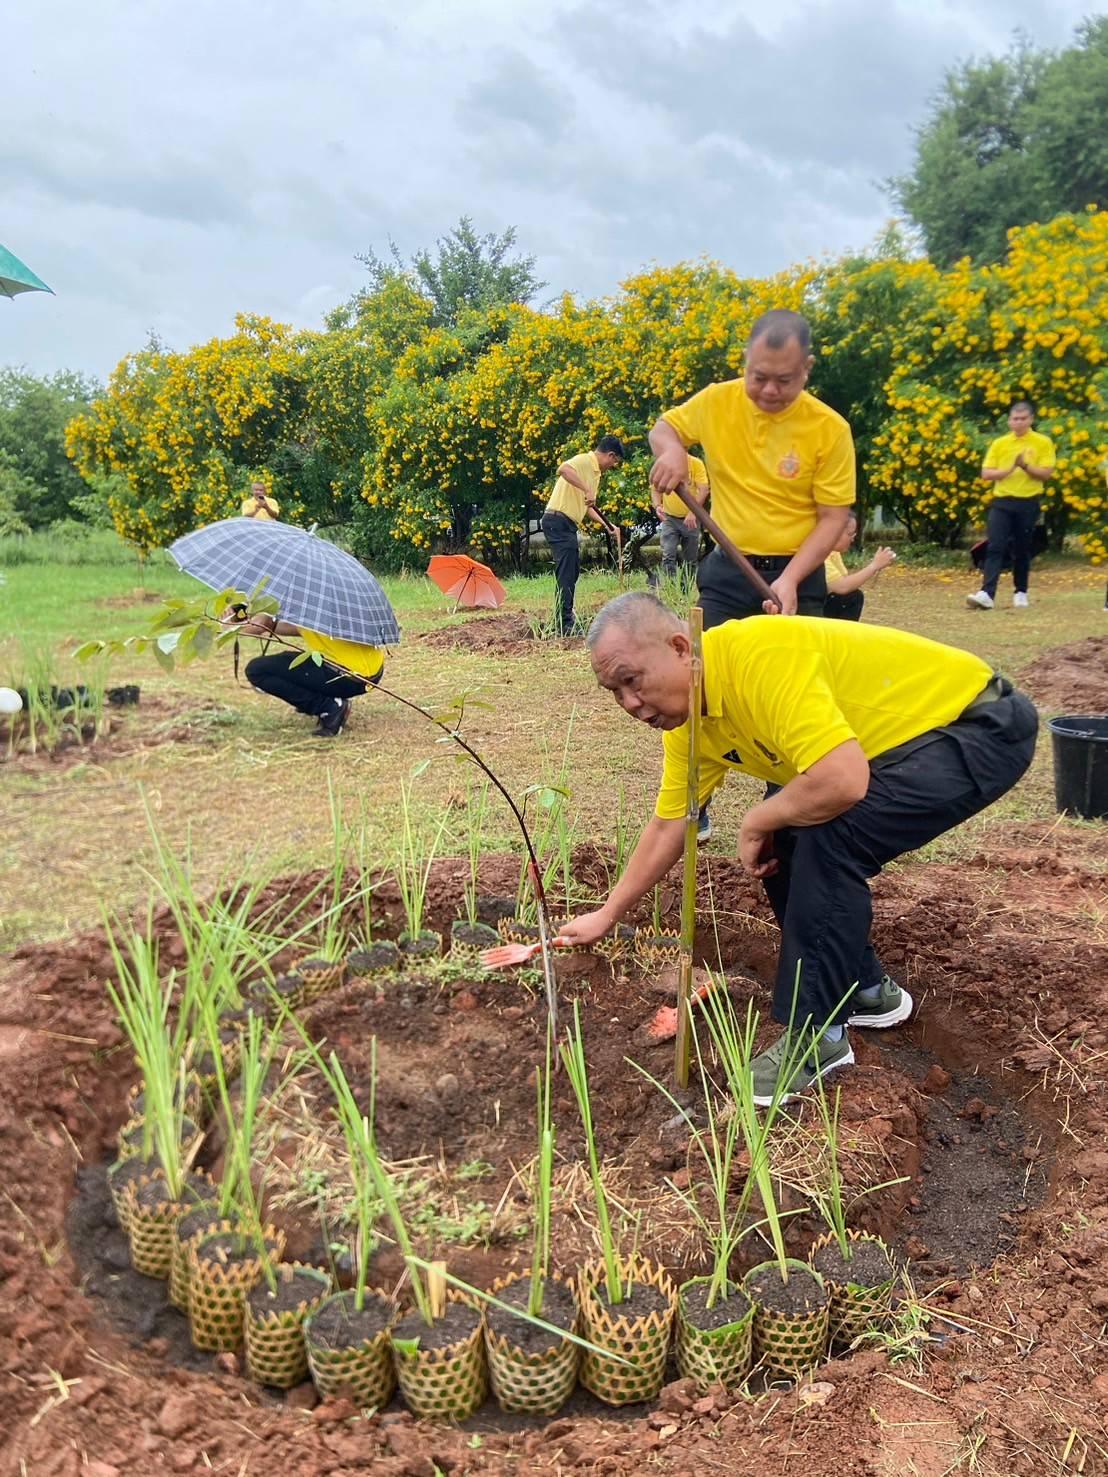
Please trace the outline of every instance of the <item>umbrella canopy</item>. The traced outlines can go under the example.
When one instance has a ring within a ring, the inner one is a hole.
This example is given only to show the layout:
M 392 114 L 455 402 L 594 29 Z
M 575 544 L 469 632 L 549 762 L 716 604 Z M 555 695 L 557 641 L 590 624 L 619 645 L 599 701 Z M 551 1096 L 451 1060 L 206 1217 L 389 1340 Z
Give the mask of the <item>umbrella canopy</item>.
M 237 517 L 203 527 L 175 541 L 168 550 L 182 570 L 216 590 L 231 588 L 249 593 L 265 580 L 265 593 L 277 599 L 280 619 L 324 635 L 365 645 L 386 646 L 399 642 L 400 629 L 386 594 L 374 576 L 352 556 L 332 544 L 290 524 Z
M 496 609 L 506 601 L 506 591 L 489 568 L 464 555 L 435 555 L 430 562 L 426 573 L 446 595 L 455 599 L 455 610 L 460 606 Z
M 0 245 L 0 293 L 10 298 L 24 292 L 41 291 L 52 293 L 52 289 L 10 252 Z

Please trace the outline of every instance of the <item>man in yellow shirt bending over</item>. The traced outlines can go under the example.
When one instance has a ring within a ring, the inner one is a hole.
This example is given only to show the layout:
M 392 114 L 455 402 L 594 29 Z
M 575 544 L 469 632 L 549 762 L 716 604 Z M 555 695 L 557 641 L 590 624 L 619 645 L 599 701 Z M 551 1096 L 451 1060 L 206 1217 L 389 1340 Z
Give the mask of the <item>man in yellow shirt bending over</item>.
M 845 1027 L 889 1027 L 909 1018 L 913 1004 L 907 992 L 880 978 L 869 938 L 872 910 L 868 881 L 893 859 L 924 844 L 980 811 L 1011 789 L 1029 766 L 1036 745 L 1037 715 L 1033 704 L 975 655 L 891 628 L 800 617 L 788 621 L 769 616 L 715 627 L 703 637 L 704 688 L 699 795 L 702 803 L 733 771 L 767 780 L 772 790 L 745 813 L 738 851 L 745 871 L 761 879 L 782 931 L 772 1015 L 786 1030 L 752 1065 L 756 1102 L 767 1103 L 779 1088 L 792 1095 L 855 1059 Z M 560 936 L 583 946 L 598 940 L 668 873 L 682 855 L 686 812 L 690 643 L 687 625 L 652 595 L 634 591 L 609 602 L 594 619 L 587 638 L 594 673 L 626 713 L 663 734 L 663 772 L 655 809 L 621 878 L 601 908 L 561 927 Z M 797 1063 L 791 1073 L 781 1071 L 791 1054 Z
M 300 712 L 318 719 L 312 736 L 337 738 L 347 722 L 352 698 L 365 694 L 367 687 L 380 681 L 386 656 L 379 648 L 334 638 L 285 622 L 263 613 L 242 621 L 238 606 L 223 617 L 226 622 L 241 620 L 240 632 L 266 641 L 274 637 L 299 638 L 308 651 L 319 655 L 322 661 L 307 660 L 293 666 L 299 651 L 285 647 L 273 652 L 266 651 L 247 662 L 244 675 L 254 688 L 288 704 Z
M 1009 433 L 993 441 L 987 450 L 980 477 L 997 489 L 989 505 L 987 517 L 987 547 L 981 589 L 965 597 L 969 608 L 993 609 L 999 580 L 1009 546 L 1012 551 L 1013 607 L 1027 608 L 1032 534 L 1040 512 L 1039 493 L 1054 472 L 1055 450 L 1050 438 L 1032 429 L 1034 410 L 1029 401 L 1017 401 L 1011 407 L 1008 419 Z
M 559 466 L 555 485 L 541 521 L 541 528 L 554 559 L 557 588 L 555 627 L 561 634 L 569 634 L 575 625 L 574 598 L 580 567 L 578 534 L 586 516 L 611 532 L 611 526 L 596 509 L 599 482 L 603 473 L 618 467 L 624 459 L 624 448 L 618 437 L 609 434 L 601 437 L 594 450 L 574 456 Z

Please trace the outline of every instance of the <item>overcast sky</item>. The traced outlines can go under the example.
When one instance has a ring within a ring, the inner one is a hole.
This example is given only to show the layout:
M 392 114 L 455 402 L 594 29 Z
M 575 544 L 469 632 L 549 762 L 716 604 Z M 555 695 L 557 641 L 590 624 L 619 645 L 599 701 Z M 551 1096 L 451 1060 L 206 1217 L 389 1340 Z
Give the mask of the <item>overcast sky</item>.
M 709 255 L 745 274 L 765 274 L 802 258 L 866 245 L 892 212 L 880 182 L 909 165 L 913 131 L 946 67 L 969 56 L 1005 50 L 1018 27 L 1039 46 L 1063 46 L 1096 0 L 762 0 L 387 0 L 37 0 L 11 4 L 4 19 L 0 83 L 0 240 L 55 289 L 0 303 L 0 363 L 22 363 L 39 372 L 70 366 L 103 376 L 152 329 L 178 350 L 229 330 L 240 309 L 311 327 L 365 280 L 354 253 L 395 240 L 406 254 L 434 241 L 467 212 L 481 232 L 513 225 L 553 291 L 601 296 L 643 265 Z

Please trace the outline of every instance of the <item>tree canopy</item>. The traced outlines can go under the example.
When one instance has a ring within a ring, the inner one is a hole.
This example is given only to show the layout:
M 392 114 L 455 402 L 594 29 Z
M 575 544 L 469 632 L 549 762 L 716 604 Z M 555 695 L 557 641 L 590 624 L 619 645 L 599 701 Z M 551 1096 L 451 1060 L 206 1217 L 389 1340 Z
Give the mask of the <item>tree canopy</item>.
M 66 453 L 65 430 L 69 421 L 101 391 L 95 381 L 69 370 L 40 378 L 22 369 L 0 369 L 0 531 L 33 530 L 74 515 L 73 499 L 88 495 L 88 489 Z

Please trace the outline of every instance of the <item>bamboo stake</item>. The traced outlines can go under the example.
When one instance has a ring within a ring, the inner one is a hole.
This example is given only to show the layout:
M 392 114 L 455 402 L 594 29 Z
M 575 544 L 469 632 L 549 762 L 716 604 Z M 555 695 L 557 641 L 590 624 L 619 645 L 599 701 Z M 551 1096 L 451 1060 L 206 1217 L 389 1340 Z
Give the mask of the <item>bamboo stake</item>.
M 677 1023 L 674 1072 L 677 1086 L 683 1090 L 688 1085 L 690 1062 L 690 1019 L 693 958 L 696 921 L 696 871 L 699 816 L 699 767 L 703 669 L 702 646 L 703 618 L 701 608 L 694 606 L 689 614 L 689 632 L 691 645 L 689 714 L 688 719 L 687 800 L 681 921 L 683 945 L 678 984 Z

